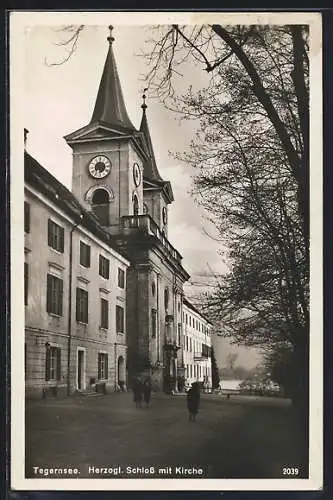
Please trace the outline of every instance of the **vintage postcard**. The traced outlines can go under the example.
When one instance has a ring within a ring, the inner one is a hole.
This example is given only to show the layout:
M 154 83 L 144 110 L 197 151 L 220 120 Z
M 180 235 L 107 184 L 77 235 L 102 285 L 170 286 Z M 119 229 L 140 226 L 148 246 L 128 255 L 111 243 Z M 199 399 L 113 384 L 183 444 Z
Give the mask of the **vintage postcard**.
M 10 12 L 10 48 L 11 312 L 11 487 L 15 490 L 319 490 L 323 484 L 322 379 L 323 336 L 322 245 L 322 54 L 320 13 L 142 12 L 15 12 Z

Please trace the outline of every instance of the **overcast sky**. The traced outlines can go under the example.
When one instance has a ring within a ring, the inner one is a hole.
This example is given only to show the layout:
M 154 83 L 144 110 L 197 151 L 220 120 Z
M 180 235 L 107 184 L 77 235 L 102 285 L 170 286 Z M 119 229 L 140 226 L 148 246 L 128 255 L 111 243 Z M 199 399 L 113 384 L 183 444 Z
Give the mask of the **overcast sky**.
M 25 106 L 24 126 L 29 130 L 27 150 L 63 184 L 71 189 L 72 165 L 71 150 L 62 137 L 86 125 L 90 122 L 108 47 L 108 21 L 102 26 L 89 26 L 82 32 L 75 52 L 66 64 L 52 66 L 45 64 L 45 58 L 49 64 L 62 60 L 66 55 L 64 49 L 56 45 L 67 37 L 56 27 L 48 25 L 35 26 L 31 23 L 25 30 L 24 54 Z M 208 272 L 223 273 L 225 267 L 218 253 L 221 244 L 205 233 L 216 234 L 214 228 L 206 223 L 207 213 L 193 201 L 190 193 L 193 173 L 189 167 L 172 158 L 168 152 L 185 151 L 194 135 L 196 124 L 188 121 L 182 121 L 155 99 L 148 99 L 147 115 L 157 163 L 161 176 L 172 183 L 175 199 L 169 210 L 169 241 L 183 254 L 183 265 L 191 275 L 190 283 L 184 288 L 189 297 L 200 290 L 196 283 L 211 284 L 215 281 L 201 275 Z M 148 71 L 144 59 L 138 55 L 149 37 L 149 26 L 118 26 L 114 23 L 114 51 L 127 110 L 133 124 L 138 128 L 141 120 L 141 96 L 145 85 L 141 77 Z M 208 84 L 207 74 L 202 68 L 185 65 L 182 76 L 178 78 L 177 90 L 185 90 L 191 84 L 201 88 Z M 238 363 L 249 366 L 255 365 L 259 358 L 251 351 L 240 348 Z M 220 367 L 231 348 L 221 338 L 216 344 L 216 353 Z

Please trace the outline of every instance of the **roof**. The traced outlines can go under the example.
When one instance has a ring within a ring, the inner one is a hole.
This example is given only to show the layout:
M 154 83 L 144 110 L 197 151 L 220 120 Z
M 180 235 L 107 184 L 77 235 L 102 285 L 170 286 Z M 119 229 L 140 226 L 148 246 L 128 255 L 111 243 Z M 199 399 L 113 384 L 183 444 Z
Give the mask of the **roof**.
M 41 165 L 30 154 L 25 151 L 24 160 L 24 174 L 25 182 L 36 189 L 50 200 L 60 209 L 75 221 L 80 223 L 81 226 L 85 228 L 125 259 L 128 260 L 125 254 L 118 249 L 115 243 L 114 237 L 104 230 L 94 215 L 86 210 L 78 201 L 72 193 Z
M 198 314 L 210 324 L 212 325 L 211 321 L 202 313 L 185 297 L 183 299 L 183 304 L 193 311 Z
M 148 180 L 154 181 L 158 185 L 164 190 L 168 201 L 170 204 L 174 199 L 172 189 L 169 181 L 164 181 L 160 175 L 157 166 L 155 158 L 154 151 L 151 138 L 146 114 L 146 110 L 147 106 L 142 104 L 143 113 L 141 122 L 140 127 L 140 131 L 142 135 L 142 139 L 141 141 L 144 149 L 147 155 L 147 157 L 143 164 L 144 168 L 144 177 Z
M 96 123 L 103 122 L 116 127 L 120 127 L 122 131 L 125 130 L 136 132 L 136 130 L 128 116 L 123 96 L 119 77 L 112 46 L 113 38 L 112 36 L 108 37 L 109 43 L 109 47 L 99 88 L 91 121 L 90 123 Z

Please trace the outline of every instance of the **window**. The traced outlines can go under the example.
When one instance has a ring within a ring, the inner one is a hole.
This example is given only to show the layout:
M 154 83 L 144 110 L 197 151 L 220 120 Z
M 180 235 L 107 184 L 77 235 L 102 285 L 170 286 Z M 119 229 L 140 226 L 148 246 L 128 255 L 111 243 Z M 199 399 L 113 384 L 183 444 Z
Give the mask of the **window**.
M 76 321 L 77 321 L 88 324 L 88 292 L 85 290 L 80 288 L 76 288 Z
M 63 312 L 63 280 L 57 277 L 47 273 L 47 312 L 55 315 L 62 316 Z
M 178 323 L 178 345 L 182 344 L 181 343 L 181 338 L 182 328 L 182 324 L 180 323 Z
M 24 202 L 24 229 L 25 233 L 29 233 L 30 231 L 30 205 L 28 202 Z
M 139 204 L 138 199 L 136 195 L 134 195 L 133 200 L 133 214 L 135 215 L 139 215 Z
M 168 309 L 169 301 L 169 289 L 167 288 L 165 288 L 164 293 L 164 303 L 166 311 Z
M 104 189 L 97 189 L 94 193 L 92 199 L 92 209 L 102 226 L 108 226 L 110 222 L 109 213 L 109 196 L 108 192 Z
M 105 379 L 109 378 L 108 377 L 108 355 L 105 353 L 98 353 L 98 380 Z
M 187 312 L 185 317 L 186 319 L 186 326 L 188 323 L 188 317 Z
M 152 337 L 154 338 L 156 337 L 157 327 L 157 313 L 156 309 L 152 309 L 151 312 L 151 317 Z
M 28 305 L 28 292 L 29 274 L 29 270 L 28 263 L 25 262 L 24 265 L 24 304 L 27 305 Z
M 123 269 L 119 268 L 118 269 L 118 287 L 124 289 L 125 287 L 125 273 Z
M 80 264 L 85 267 L 88 268 L 90 267 L 90 246 L 81 241 L 80 242 Z
M 64 251 L 64 228 L 60 226 L 54 222 L 52 220 L 48 219 L 48 245 L 59 252 L 63 253 Z
M 52 380 L 60 380 L 61 376 L 61 349 L 58 347 L 50 346 L 47 343 L 46 348 L 46 353 L 45 376 L 45 381 Z
M 101 255 L 99 257 L 99 275 L 106 279 L 109 279 L 109 259 L 106 258 Z
M 119 333 L 124 333 L 124 308 L 118 305 L 116 305 L 116 332 Z
M 108 329 L 108 310 L 109 304 L 107 300 L 102 298 L 101 299 L 101 322 L 100 324 L 101 328 Z

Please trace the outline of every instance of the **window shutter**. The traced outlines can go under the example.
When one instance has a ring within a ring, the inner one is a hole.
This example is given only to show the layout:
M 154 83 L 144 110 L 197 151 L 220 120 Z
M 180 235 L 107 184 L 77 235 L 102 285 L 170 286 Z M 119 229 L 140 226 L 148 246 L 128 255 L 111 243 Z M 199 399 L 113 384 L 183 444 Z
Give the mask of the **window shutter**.
M 56 377 L 58 381 L 61 380 L 61 347 L 57 348 L 57 377 Z
M 62 316 L 63 314 L 63 280 L 60 280 L 59 278 L 59 315 Z
M 29 233 L 30 231 L 30 207 L 29 203 L 25 202 L 24 203 L 24 229 L 26 233 Z
M 78 288 L 76 288 L 76 321 L 80 321 L 80 289 Z
M 85 292 L 85 321 L 88 325 L 88 292 Z
M 86 247 L 87 253 L 87 267 L 90 267 L 90 246 L 88 246 Z
M 60 246 L 59 251 L 63 253 L 64 251 L 64 228 L 60 227 Z
M 46 352 L 45 369 L 45 379 L 46 381 L 50 380 L 50 349 L 46 347 Z
M 106 278 L 109 279 L 110 262 L 108 259 L 107 259 L 106 262 Z
M 51 220 L 49 218 L 48 221 L 48 246 L 52 246 L 53 242 L 52 240 L 53 240 L 52 236 L 53 230 L 53 224 Z
M 47 312 L 52 312 L 52 279 L 51 275 L 47 274 L 47 301 L 46 308 Z

